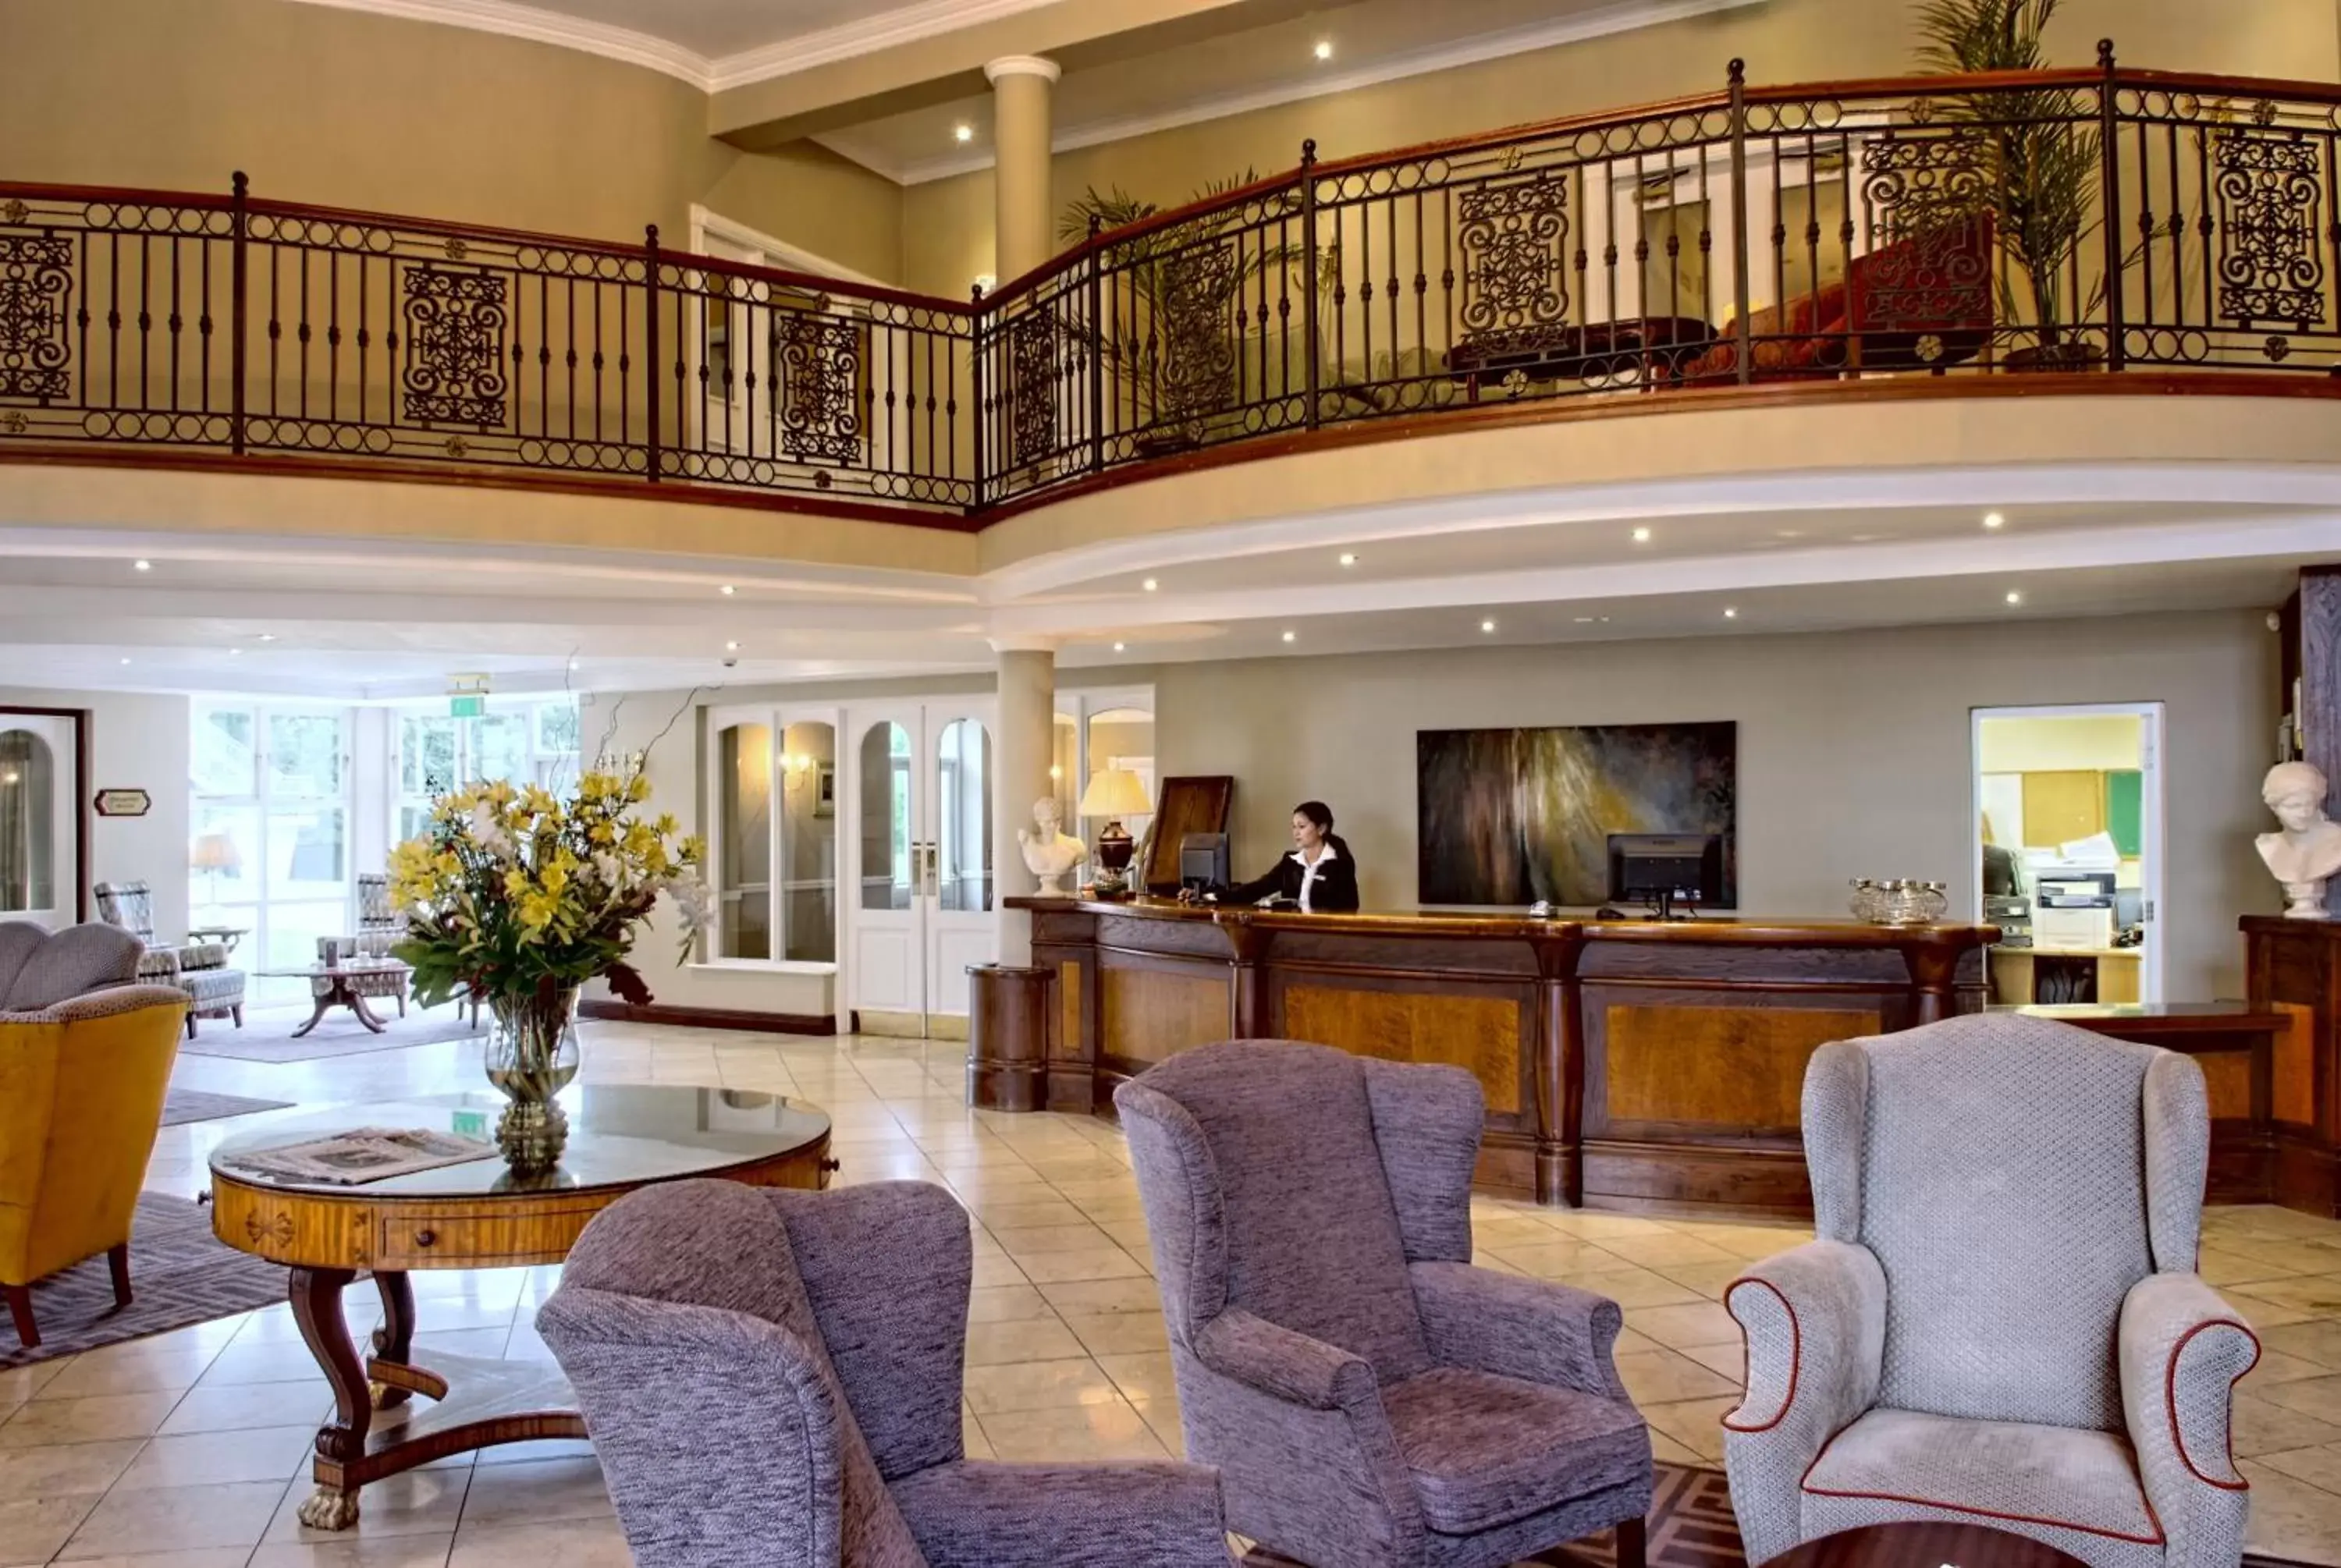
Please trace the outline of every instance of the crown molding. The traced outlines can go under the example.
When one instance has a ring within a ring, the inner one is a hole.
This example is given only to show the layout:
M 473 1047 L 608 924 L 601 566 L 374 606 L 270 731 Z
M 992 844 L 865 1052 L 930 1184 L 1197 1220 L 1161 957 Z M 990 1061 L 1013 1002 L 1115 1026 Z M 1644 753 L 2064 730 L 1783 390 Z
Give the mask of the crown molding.
M 1053 84 L 1061 78 L 1061 67 L 1054 61 L 1038 55 L 1008 55 L 994 59 L 985 64 L 983 70 L 987 82 L 996 84 L 1002 77 L 1022 75 L 1038 76 Z
M 506 0 L 298 0 L 298 3 L 457 27 L 563 47 L 660 72 L 712 93 L 716 63 L 680 45 L 628 28 L 582 19 Z
M 781 77 L 1037 9 L 1057 0 L 920 0 L 863 18 L 713 60 L 708 90 L 717 92 Z
M 1062 126 L 1052 139 L 1052 152 L 1063 153 L 1476 64 L 1676 21 L 1766 4 L 1768 0 L 1618 0 L 1614 5 L 1563 20 L 1479 35 L 1398 55 L 1351 70 L 1310 74 L 1305 81 L 1198 101 L 1177 110 Z M 874 163 L 849 134 L 812 139 L 907 187 L 992 168 L 995 159 L 990 153 L 956 153 L 891 168 Z

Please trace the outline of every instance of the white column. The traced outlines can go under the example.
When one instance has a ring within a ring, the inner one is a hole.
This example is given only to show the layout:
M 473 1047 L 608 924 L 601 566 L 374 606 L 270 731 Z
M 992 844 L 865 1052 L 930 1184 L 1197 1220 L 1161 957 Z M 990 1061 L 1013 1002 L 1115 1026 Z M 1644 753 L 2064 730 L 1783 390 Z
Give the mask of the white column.
M 991 60 L 983 69 L 994 91 L 995 205 L 995 272 L 1002 285 L 1047 261 L 1054 251 L 1051 181 L 1052 90 L 1061 73 L 1056 63 L 1039 56 L 1018 55 Z
M 1054 793 L 1049 772 L 1053 754 L 1055 673 L 1053 645 L 1044 640 L 1021 640 L 994 641 L 998 658 L 997 734 L 994 740 L 995 769 L 992 799 L 994 883 L 1001 898 L 1032 893 L 1039 884 L 1024 861 L 1016 833 L 1031 826 L 1034 803 Z M 1029 963 L 1031 955 L 1031 921 L 1021 911 L 1000 909 L 1000 961 L 1014 964 Z

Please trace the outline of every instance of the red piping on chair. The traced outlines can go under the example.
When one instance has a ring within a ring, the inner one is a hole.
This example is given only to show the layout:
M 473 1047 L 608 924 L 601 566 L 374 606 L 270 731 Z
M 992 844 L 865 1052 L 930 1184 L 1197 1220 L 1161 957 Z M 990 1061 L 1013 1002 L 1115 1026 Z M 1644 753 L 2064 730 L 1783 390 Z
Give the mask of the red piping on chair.
M 1776 1285 L 1757 1276 L 1743 1276 L 1728 1286 L 1724 1299 L 1727 1308 L 1732 1295 L 1743 1285 L 1758 1285 L 1772 1293 L 1786 1311 L 1791 1330 L 1791 1358 L 1787 1392 L 1777 1413 L 1769 1420 L 1758 1424 L 1738 1424 L 1726 1414 L 1719 1423 L 1728 1431 L 1749 1434 L 1768 1431 L 1778 1426 L 1793 1408 L 1800 1377 L 1801 1352 L 1800 1324 L 1793 1305 Z M 1743 1325 L 1743 1357 L 1748 1355 L 1748 1340 Z M 1747 1367 L 1744 1359 L 1742 1386 L 1748 1386 Z
M 1799 1490 L 1812 1495 L 1879 1501 L 1936 1509 L 1983 1518 L 2062 1529 L 2137 1544 L 2166 1545 L 2167 1538 L 2152 1503 L 2141 1492 L 2140 1496 L 2154 1533 L 2144 1537 L 2063 1520 L 2006 1513 L 1938 1500 L 1873 1492 L 1838 1491 L 1812 1486 L 1808 1477 L 1849 1424 L 1830 1437 L 1799 1479 Z
M 2247 1325 L 2235 1319 L 2212 1319 L 2189 1328 L 2172 1347 L 2166 1369 L 2166 1404 L 2175 1445 L 2188 1472 L 2206 1484 L 2226 1491 L 2248 1492 L 2251 1485 L 2236 1466 L 2233 1447 L 2233 1421 L 2231 1413 L 2226 1430 L 2227 1460 L 2230 1471 L 2237 1475 L 2237 1480 L 2225 1481 L 2207 1475 L 2197 1467 L 2188 1453 L 2176 1407 L 2176 1376 L 2184 1350 L 2196 1335 L 2210 1328 L 2229 1327 L 2240 1330 L 2253 1345 L 2253 1359 L 2230 1383 L 2230 1398 L 2234 1385 L 2256 1365 L 2264 1350 L 2259 1340 Z

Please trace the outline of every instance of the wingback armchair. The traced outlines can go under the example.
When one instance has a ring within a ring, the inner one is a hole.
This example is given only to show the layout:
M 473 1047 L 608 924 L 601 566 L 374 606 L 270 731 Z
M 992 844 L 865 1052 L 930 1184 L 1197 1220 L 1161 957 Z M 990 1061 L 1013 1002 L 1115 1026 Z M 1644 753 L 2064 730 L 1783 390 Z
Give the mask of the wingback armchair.
M 337 966 L 357 960 L 385 960 L 393 958 L 392 948 L 405 936 L 406 921 L 393 908 L 386 873 L 358 873 L 354 878 L 358 915 L 356 931 L 346 935 L 321 937 L 317 940 L 318 963 Z M 405 970 L 386 969 L 339 977 L 340 983 L 358 996 L 394 997 L 401 1017 L 405 1016 L 409 977 Z M 332 978 L 319 977 L 312 979 L 313 999 L 331 995 L 336 981 Z
M 135 983 L 142 950 L 135 938 L 109 925 L 84 925 L 52 935 L 26 921 L 0 922 L 0 1282 L 22 1346 L 39 1345 L 29 1286 L 45 1275 L 101 1253 L 108 1254 L 117 1303 L 128 1305 L 130 1226 L 161 1116 L 187 998 L 175 987 Z
M 1579 1289 L 1472 1267 L 1469 1188 L 1484 1113 L 1479 1083 L 1460 1068 L 1383 1063 L 1311 1044 L 1241 1040 L 1185 1050 L 1117 1089 L 1153 1249 L 1190 1458 L 1220 1466 L 1230 1529 L 1318 1568 L 1452 1568 L 1508 1563 L 1615 1525 L 1623 1568 L 1640 1568 L 1653 1473 L 1648 1428 L 1620 1384 L 1611 1352 L 1622 1323 L 1618 1305 Z
M 1747 1394 L 1723 1422 L 1728 1484 L 1750 1563 L 1760 1563 L 1812 1537 L 1868 1524 L 1914 1519 L 1978 1521 L 2039 1539 L 2097 1568 L 2234 1567 L 2242 1549 L 2247 1488 L 2229 1453 L 2230 1390 L 2259 1354 L 2250 1328 L 2194 1273 L 2209 1136 L 2204 1076 L 2191 1058 L 2040 1019 L 1998 1015 L 1962 1017 L 1887 1037 L 1823 1046 L 1809 1061 L 1801 1109 L 1818 1239 L 1752 1267 L 1726 1297 L 1747 1338 Z
M 585 1227 L 536 1324 L 573 1384 L 636 1564 L 645 1568 L 1041 1568 L 1104 1563 L 1147 1568 L 1229 1568 L 1217 1481 L 1208 1469 L 1178 1464 L 1008 1464 L 964 1458 L 961 1399 L 972 1258 L 968 1216 L 945 1189 L 914 1182 L 877 1183 L 829 1193 L 757 1189 L 719 1180 L 657 1184 L 619 1200 Z
M 189 1037 L 195 1037 L 197 1017 L 231 1017 L 237 1027 L 242 1027 L 246 981 L 244 972 L 228 966 L 228 947 L 218 943 L 164 944 L 156 941 L 151 887 L 144 879 L 95 883 L 94 889 L 102 919 L 135 936 L 144 949 L 137 967 L 137 978 L 178 988 L 186 997 L 185 1027 Z

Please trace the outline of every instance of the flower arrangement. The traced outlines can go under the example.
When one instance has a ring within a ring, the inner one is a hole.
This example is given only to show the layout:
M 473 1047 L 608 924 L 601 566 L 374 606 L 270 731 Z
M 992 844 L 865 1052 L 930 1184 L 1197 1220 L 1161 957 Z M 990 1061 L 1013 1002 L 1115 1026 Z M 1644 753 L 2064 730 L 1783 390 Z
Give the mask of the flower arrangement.
M 646 820 L 633 810 L 650 797 L 647 779 L 595 772 L 583 775 L 573 798 L 563 799 L 540 788 L 493 781 L 453 791 L 434 802 L 429 829 L 392 851 L 390 898 L 407 920 L 405 934 L 392 951 L 413 968 L 413 993 L 427 1007 L 467 992 L 493 1009 L 499 1026 L 487 1051 L 488 1077 L 512 1101 L 497 1131 L 508 1162 L 523 1175 L 551 1168 L 565 1142 L 565 1119 L 552 1099 L 577 1070 L 573 1017 L 579 987 L 602 978 L 620 997 L 640 1006 L 652 1000 L 643 978 L 628 961 L 637 930 L 663 894 L 675 900 L 685 929 L 683 951 L 710 923 L 711 898 L 699 872 L 706 853 L 701 839 L 681 836 L 671 815 Z

